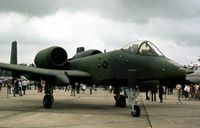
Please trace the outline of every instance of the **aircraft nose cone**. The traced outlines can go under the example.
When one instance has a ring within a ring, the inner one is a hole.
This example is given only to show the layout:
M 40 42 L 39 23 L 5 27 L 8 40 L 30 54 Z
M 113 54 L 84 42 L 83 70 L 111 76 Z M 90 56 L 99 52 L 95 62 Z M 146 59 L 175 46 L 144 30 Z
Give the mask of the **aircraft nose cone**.
M 180 67 L 179 69 L 180 73 L 181 74 L 185 76 L 186 74 L 186 70 L 185 72 L 184 68 Z
M 183 77 L 184 76 L 185 78 L 186 74 L 189 74 L 193 72 L 191 69 L 187 68 L 186 68 L 183 66 L 171 60 L 168 61 L 175 67 L 174 70 L 174 74 L 178 74 L 176 75 Z
M 188 68 L 182 67 L 179 68 L 179 69 L 182 73 L 186 75 L 186 74 L 190 74 L 194 72 L 194 71 Z
M 186 74 L 190 74 L 194 72 L 192 69 L 186 68 L 182 68 L 182 70 L 184 70 Z

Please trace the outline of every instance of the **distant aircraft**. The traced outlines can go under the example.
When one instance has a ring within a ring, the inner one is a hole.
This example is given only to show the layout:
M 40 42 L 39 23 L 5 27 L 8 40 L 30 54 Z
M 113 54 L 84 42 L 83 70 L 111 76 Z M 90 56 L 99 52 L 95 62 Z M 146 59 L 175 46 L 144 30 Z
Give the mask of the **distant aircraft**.
M 54 100 L 53 95 L 53 86 L 58 82 L 62 82 L 63 84 L 75 86 L 75 82 L 76 83 L 86 84 L 90 86 L 97 85 L 95 86 L 103 85 L 108 86 L 112 85 L 114 88 L 115 98 L 116 102 L 116 106 L 126 107 L 126 96 L 131 104 L 131 112 L 132 116 L 137 117 L 140 115 L 140 109 L 137 103 L 137 98 L 139 93 L 138 88 L 141 90 L 149 89 L 153 83 L 167 84 L 165 82 L 177 83 L 184 82 L 186 74 L 191 71 L 186 71 L 182 66 L 167 58 L 166 58 L 154 44 L 148 41 L 136 41 L 129 44 L 121 49 L 104 53 L 98 50 L 94 49 L 89 50 L 85 51 L 83 47 L 77 48 L 77 53 L 70 59 L 68 59 L 67 52 L 63 48 L 55 46 L 39 51 L 35 57 L 35 62 L 36 68 L 32 67 L 28 67 L 12 64 L 0 63 L 0 68 L 11 71 L 15 73 L 22 74 L 28 74 L 31 79 L 46 80 L 45 91 L 45 95 L 43 99 L 43 108 L 51 108 Z M 123 87 L 125 94 L 120 94 L 122 87 Z
M 186 81 L 190 82 L 188 83 L 193 83 L 200 84 L 200 65 L 198 64 L 194 64 L 191 68 L 194 72 L 190 74 L 187 74 L 186 77 Z

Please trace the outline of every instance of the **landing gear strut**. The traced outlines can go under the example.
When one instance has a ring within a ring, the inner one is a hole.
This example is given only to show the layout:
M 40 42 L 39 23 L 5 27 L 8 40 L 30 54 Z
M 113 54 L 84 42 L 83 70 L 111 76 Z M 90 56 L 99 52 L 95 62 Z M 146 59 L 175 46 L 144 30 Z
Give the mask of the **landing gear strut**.
M 125 89 L 130 105 L 131 103 L 131 115 L 134 117 L 139 117 L 140 115 L 140 108 L 137 104 L 137 98 L 139 94 L 139 90 L 136 88 L 127 88 Z

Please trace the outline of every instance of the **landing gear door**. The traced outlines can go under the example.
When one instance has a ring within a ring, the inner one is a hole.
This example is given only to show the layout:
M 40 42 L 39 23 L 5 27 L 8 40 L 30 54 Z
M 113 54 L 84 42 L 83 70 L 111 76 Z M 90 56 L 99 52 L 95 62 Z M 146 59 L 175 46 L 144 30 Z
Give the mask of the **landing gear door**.
M 135 88 L 137 84 L 136 81 L 138 77 L 138 70 L 136 69 L 129 69 L 128 72 L 128 87 L 132 87 Z

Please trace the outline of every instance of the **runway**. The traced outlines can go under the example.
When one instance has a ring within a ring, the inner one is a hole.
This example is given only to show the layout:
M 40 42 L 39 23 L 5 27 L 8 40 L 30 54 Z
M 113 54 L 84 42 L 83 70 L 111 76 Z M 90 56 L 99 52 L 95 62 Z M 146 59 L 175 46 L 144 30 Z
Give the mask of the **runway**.
M 55 90 L 54 93 L 55 103 L 51 109 L 44 109 L 42 105 L 43 93 L 39 93 L 35 90 L 28 90 L 26 95 L 14 97 L 10 94 L 7 98 L 5 87 L 0 93 L 0 128 L 56 128 L 67 128 L 65 127 L 74 128 L 117 128 L 130 128 L 134 127 L 141 128 L 174 128 L 178 127 L 185 128 L 195 128 L 200 127 L 200 110 L 199 108 L 200 102 L 192 100 L 186 101 L 182 101 L 183 104 L 178 103 L 175 94 L 167 96 L 167 98 L 163 103 L 147 101 L 145 100 L 144 93 L 141 93 L 139 98 L 138 98 L 141 109 L 141 116 L 137 118 L 133 118 L 130 113 L 130 105 L 128 104 L 126 108 L 120 108 L 114 107 L 114 103 L 113 94 L 111 94 L 107 91 L 102 91 L 102 89 L 98 89 L 98 91 L 94 91 L 91 96 L 88 89 L 84 95 L 81 91 L 81 94 L 74 97 L 70 96 L 70 92 L 62 90 Z

